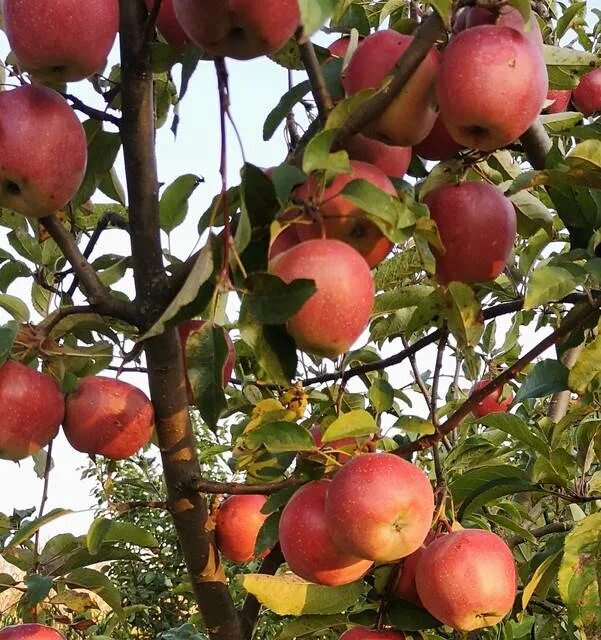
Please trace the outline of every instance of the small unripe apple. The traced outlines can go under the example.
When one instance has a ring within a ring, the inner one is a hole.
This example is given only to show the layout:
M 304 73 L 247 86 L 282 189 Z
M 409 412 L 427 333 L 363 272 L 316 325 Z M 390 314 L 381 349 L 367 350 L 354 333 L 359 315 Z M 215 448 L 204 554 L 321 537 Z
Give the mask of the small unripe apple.
M 294 34 L 300 22 L 300 12 L 297 0 L 221 0 L 217 3 L 212 0 L 174 0 L 174 7 L 177 18 L 191 40 L 211 55 L 229 57 L 245 60 L 277 52 Z
M 217 513 L 215 533 L 217 546 L 222 555 L 235 563 L 245 563 L 256 559 L 254 552 L 258 534 L 264 522 L 268 516 L 260 511 L 268 499 L 265 495 L 233 495 L 226 499 L 220 506 Z M 266 550 L 260 557 L 264 557 L 270 550 Z
M 296 492 L 288 502 L 283 510 L 279 525 L 279 539 L 283 555 L 291 571 L 303 579 L 319 584 L 335 586 L 351 583 L 359 579 L 369 570 L 373 563 L 368 560 L 361 559 L 343 551 L 334 543 L 328 532 L 325 510 L 326 495 L 331 484 L 331 480 L 323 479 L 308 483 Z
M 487 396 L 471 410 L 476 417 L 481 418 L 492 413 L 503 413 L 507 412 L 513 401 L 513 393 L 501 401 L 499 399 L 503 392 L 503 387 L 497 389 Z M 486 386 L 491 381 L 484 379 L 475 383 L 470 391 L 470 395 Z
M 369 125 L 365 130 L 365 134 L 387 143 L 399 146 L 412 146 L 422 141 L 432 129 L 437 116 L 435 93 L 435 80 L 439 70 L 440 54 L 433 46 L 419 67 L 383 114 Z M 366 89 L 377 89 L 391 72 L 396 63 L 412 42 L 413 36 L 404 35 L 392 30 L 382 30 L 374 33 L 361 42 L 343 74 L 342 82 L 347 94 L 352 95 Z
M 50 214 L 65 206 L 77 192 L 84 177 L 87 160 L 87 145 L 85 133 L 73 110 L 57 92 L 39 85 L 27 85 L 8 91 L 0 92 L 0 121 L 1 125 L 0 146 L 0 205 L 29 217 L 39 218 Z
M 542 109 L 548 91 L 548 76 L 541 48 L 514 28 L 484 25 L 465 30 L 453 37 L 443 53 L 437 81 L 436 91 L 441 115 L 452 138 L 462 145 L 479 150 L 490 151 L 503 147 L 519 138 L 530 126 Z
M 347 151 L 352 159 L 368 163 L 378 168 L 388 177 L 400 179 L 405 175 L 411 162 L 412 151 L 411 147 L 404 147 L 389 145 L 361 134 L 357 134 L 347 143 Z
M 166 41 L 172 48 L 180 53 L 184 51 L 188 43 L 188 38 L 177 18 L 173 4 L 173 0 L 162 0 L 161 5 L 157 19 L 157 28 Z M 151 11 L 156 0 L 145 0 L 148 10 Z
M 23 624 L 5 627 L 0 630 L 0 640 L 64 640 L 64 637 L 57 631 L 50 627 L 39 624 L 29 623 L 31 624 Z
M 182 349 L 182 356 L 186 373 L 186 387 L 189 403 L 193 405 L 194 399 L 194 395 L 187 373 L 187 367 L 186 344 L 190 334 L 201 329 L 206 322 L 202 320 L 188 320 L 178 327 L 178 331 Z M 228 385 L 231 378 L 236 361 L 235 347 L 228 333 L 225 331 L 225 340 L 227 344 L 227 354 L 223 369 L 222 383 L 224 388 Z
M 511 551 L 505 542 L 495 534 L 484 530 L 466 529 L 440 537 L 430 544 L 418 564 L 416 572 L 416 583 L 419 596 L 425 608 L 440 621 L 458 631 L 467 632 L 496 624 L 511 610 L 516 596 L 517 576 L 515 562 Z
M 405 640 L 405 636 L 402 632 L 391 630 L 381 630 L 369 629 L 365 627 L 355 627 L 348 630 L 340 636 L 340 640 Z
M 312 174 L 305 183 L 294 189 L 293 196 L 295 201 L 303 204 L 315 222 L 311 224 L 297 224 L 298 237 L 303 241 L 324 237 L 337 239 L 349 244 L 363 256 L 371 269 L 377 266 L 391 251 L 393 243 L 388 240 L 374 223 L 367 219 L 363 210 L 341 194 L 345 186 L 354 180 L 361 179 L 366 181 L 390 195 L 396 196 L 396 189 L 387 176 L 379 169 L 373 165 L 355 160 L 351 160 L 351 173 L 338 174 L 331 184 L 324 189 L 322 183 Z
M 458 151 L 462 150 L 464 147 L 453 139 L 443 121 L 439 115 L 432 130 L 424 140 L 414 147 L 415 152 L 421 157 L 427 160 L 438 161 L 444 161 L 449 159 L 456 155 Z
M 507 264 L 515 241 L 517 222 L 515 210 L 512 203 L 495 187 L 487 183 L 475 181 L 443 186 L 428 193 L 424 199 L 430 210 L 431 218 L 436 222 L 445 251 L 441 253 L 433 247 L 436 263 L 436 277 L 440 283 L 447 284 L 452 281 L 468 283 L 483 282 L 493 280 L 501 273 Z
M 334 541 L 342 550 L 359 557 L 381 562 L 390 562 L 407 556 L 415 551 L 424 543 L 432 522 L 434 507 L 434 498 L 431 484 L 426 475 L 417 467 L 398 456 L 387 453 L 367 453 L 354 458 L 345 464 L 334 476 L 326 499 L 326 515 L 329 533 Z
M 20 67 L 41 81 L 59 83 L 81 80 L 103 69 L 116 36 L 119 24 L 119 0 L 3 0 L 4 29 Z M 65 159 L 66 154 L 56 160 L 56 167 Z
M 57 434 L 65 412 L 64 396 L 56 382 L 48 376 L 15 361 L 7 360 L 0 368 L 0 406 L 2 410 L 0 414 L 0 458 L 17 461 L 37 452 L 49 443 Z
M 281 254 L 270 263 L 270 272 L 288 283 L 296 279 L 314 279 L 317 291 L 287 323 L 288 330 L 295 340 L 299 348 L 305 352 L 332 358 L 348 351 L 368 325 L 374 301 L 374 282 L 369 268 L 363 257 L 348 244 L 335 239 L 320 239 L 303 242 Z
M 67 396 L 65 417 L 63 428 L 69 443 L 78 451 L 92 455 L 102 455 L 109 458 L 119 460 L 128 458 L 148 443 L 152 435 L 154 424 L 154 415 L 152 403 L 141 390 L 126 382 L 100 376 L 88 376 L 80 380 L 77 390 Z
M 583 75 L 579 84 L 573 91 L 573 101 L 579 112 L 586 116 L 589 116 L 601 110 L 601 68 L 597 68 Z

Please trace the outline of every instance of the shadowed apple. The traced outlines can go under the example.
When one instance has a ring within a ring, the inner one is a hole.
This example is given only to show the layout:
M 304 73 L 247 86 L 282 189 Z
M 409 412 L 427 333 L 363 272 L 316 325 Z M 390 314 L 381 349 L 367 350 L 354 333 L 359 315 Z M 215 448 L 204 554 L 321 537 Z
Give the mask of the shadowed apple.
M 405 636 L 402 632 L 391 630 L 381 630 L 369 629 L 365 627 L 355 627 L 348 630 L 340 636 L 340 640 L 405 640 Z
M 450 134 L 441 117 L 439 116 L 436 121 L 432 130 L 424 140 L 414 147 L 415 152 L 421 157 L 427 160 L 438 161 L 444 161 L 449 159 L 456 155 L 464 146 L 456 142 Z
M 488 395 L 473 408 L 472 412 L 476 417 L 481 418 L 492 413 L 503 413 L 507 412 L 512 403 L 514 398 L 513 393 L 509 394 L 505 399 L 499 400 L 503 392 L 503 386 Z M 484 387 L 491 381 L 484 379 L 475 383 L 470 391 L 470 396 L 475 392 Z
M 172 48 L 180 53 L 184 51 L 188 43 L 188 38 L 177 18 L 174 7 L 174 0 L 162 0 L 161 5 L 157 19 L 157 28 L 166 41 Z M 155 0 L 145 0 L 149 12 L 154 5 Z
M 597 68 L 587 73 L 580 79 L 580 83 L 573 91 L 572 95 L 574 103 L 579 112 L 588 117 L 601 110 L 601 68 Z
M 403 147 L 399 146 L 389 145 L 361 134 L 357 134 L 351 138 L 347 145 L 347 150 L 351 159 L 361 161 L 373 165 L 379 169 L 388 177 L 400 179 L 405 175 L 411 162 L 412 152 L 411 147 L 407 146 Z

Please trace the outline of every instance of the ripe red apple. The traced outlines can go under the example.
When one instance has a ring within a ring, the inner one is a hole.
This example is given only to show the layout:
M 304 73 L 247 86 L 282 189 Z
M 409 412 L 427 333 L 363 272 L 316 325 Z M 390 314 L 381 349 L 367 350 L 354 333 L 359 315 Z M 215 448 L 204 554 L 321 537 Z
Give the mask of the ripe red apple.
M 241 563 L 249 562 L 255 559 L 254 550 L 258 534 L 268 516 L 260 511 L 267 501 L 267 497 L 263 495 L 233 495 L 226 499 L 220 506 L 217 513 L 215 534 L 217 546 L 222 555 L 234 562 Z M 260 557 L 264 557 L 270 550 L 266 550 Z
M 415 580 L 416 568 L 427 547 L 436 537 L 434 532 L 430 531 L 426 537 L 423 545 L 410 555 L 401 560 L 399 572 L 395 583 L 392 590 L 393 594 L 420 607 L 424 607 L 418 594 Z
M 421 157 L 427 160 L 438 161 L 444 161 L 449 159 L 456 155 L 458 151 L 462 150 L 464 147 L 453 139 L 443 121 L 441 117 L 438 117 L 432 130 L 424 140 L 414 147 L 415 152 Z
M 369 629 L 365 627 L 355 627 L 346 631 L 340 636 L 340 640 L 405 640 L 405 636 L 402 632 L 391 630 L 379 630 Z
M 440 54 L 433 46 L 424 60 L 386 111 L 363 132 L 386 143 L 401 146 L 411 146 L 422 141 L 432 129 L 437 116 L 434 86 L 440 63 Z M 413 40 L 412 36 L 404 35 L 392 30 L 382 30 L 374 33 L 361 42 L 343 74 L 342 82 L 347 94 L 352 95 L 362 90 L 378 88 Z
M 513 205 L 497 188 L 485 182 L 465 182 L 463 183 L 443 186 L 428 193 L 424 199 L 430 210 L 431 218 L 436 222 L 445 250 L 444 254 L 433 248 L 436 259 L 436 276 L 440 283 L 447 284 L 452 281 L 471 283 L 493 280 L 503 271 L 509 259 L 516 235 L 517 220 Z
M 331 484 L 331 480 L 323 479 L 307 483 L 293 495 L 283 510 L 279 525 L 279 539 L 283 555 L 291 571 L 303 579 L 316 583 L 331 586 L 336 586 L 351 583 L 362 577 L 373 566 L 371 561 L 358 558 L 339 549 L 331 539 L 326 522 L 325 507 L 326 495 Z
M 548 90 L 547 96 L 547 100 L 553 100 L 554 103 L 544 108 L 543 113 L 552 114 L 566 111 L 572 95 L 572 90 Z
M 67 396 L 65 417 L 63 428 L 68 441 L 76 450 L 93 455 L 99 455 L 118 460 L 128 458 L 148 443 L 152 435 L 154 424 L 154 415 L 152 403 L 141 390 L 126 382 L 100 376 L 88 376 L 80 380 L 77 390 Z
M 119 0 L 26 0 L 3 0 L 4 28 L 11 47 L 21 68 L 43 82 L 68 82 L 81 80 L 103 69 L 116 36 L 119 24 Z M 65 154 L 56 165 L 64 160 Z
M 411 147 L 404 147 L 389 145 L 361 134 L 357 134 L 347 143 L 347 151 L 352 159 L 361 161 L 373 165 L 379 169 L 387 176 L 394 178 L 402 178 L 407 171 L 411 162 L 412 152 Z
M 64 640 L 64 638 L 59 632 L 52 628 L 39 624 L 32 624 L 24 624 L 5 627 L 0 630 L 0 640 Z
M 374 284 L 368 265 L 361 255 L 346 243 L 332 239 L 319 239 L 303 242 L 281 254 L 271 262 L 270 269 L 272 273 L 288 283 L 296 279 L 311 279 L 315 281 L 317 291 L 287 323 L 288 330 L 302 351 L 322 356 L 334 357 L 348 351 L 367 326 L 374 301 Z
M 273 53 L 282 47 L 294 34 L 299 24 L 300 14 L 297 0 L 222 0 L 218 3 L 211 0 L 173 0 L 176 16 L 191 40 L 208 53 L 217 56 L 225 56 L 244 60 Z
M 0 414 L 0 458 L 16 461 L 36 453 L 51 441 L 57 434 L 65 412 L 64 396 L 56 382 L 48 376 L 15 361 L 7 360 L 0 368 L 0 406 L 3 410 Z
M 513 401 L 513 392 L 506 398 L 500 401 L 499 399 L 504 389 L 501 387 L 490 394 L 477 404 L 472 411 L 476 417 L 481 418 L 492 413 L 503 413 L 507 412 Z M 470 391 L 470 395 L 487 385 L 491 381 L 485 379 L 475 383 Z
M 312 224 L 299 224 L 296 230 L 301 241 L 323 237 L 334 238 L 349 244 L 364 257 L 370 268 L 377 266 L 391 251 L 393 244 L 387 239 L 376 225 L 365 217 L 364 211 L 341 194 L 345 186 L 355 179 L 363 179 L 390 195 L 396 196 L 396 189 L 389 179 L 380 169 L 368 163 L 352 160 L 350 164 L 352 169 L 351 173 L 339 174 L 327 188 L 322 188 L 322 182 L 313 175 L 304 183 L 295 189 L 293 193 L 294 200 L 304 205 L 308 214 L 316 221 Z
M 546 98 L 548 87 L 547 71 L 540 47 L 514 28 L 491 25 L 467 29 L 453 37 L 443 54 L 437 81 L 436 91 L 441 115 L 450 134 L 457 142 L 471 148 L 487 151 L 492 151 L 513 142 L 525 132 L 539 114 Z
M 168 44 L 175 50 L 179 52 L 183 52 L 188 44 L 188 38 L 177 18 L 173 4 L 173 0 L 162 0 L 161 5 L 157 19 L 157 28 Z M 145 0 L 149 12 L 154 5 L 155 0 Z
M 417 566 L 416 577 L 417 590 L 426 609 L 441 622 L 459 631 L 466 632 L 496 624 L 511 610 L 516 595 L 517 573 L 511 550 L 498 535 L 483 530 L 467 529 L 454 532 L 440 538 L 431 543 Z
M 343 36 L 329 45 L 328 44 L 328 49 L 332 56 L 340 58 L 344 58 L 350 44 L 350 36 Z
M 0 121 L 2 125 L 0 139 L 0 205 L 27 216 L 36 218 L 48 215 L 63 207 L 73 198 L 80 186 L 85 173 L 87 158 L 87 145 L 85 133 L 73 110 L 59 94 L 52 90 L 39 85 L 27 85 L 0 93 Z
M 589 116 L 601 110 L 601 68 L 597 68 L 583 75 L 579 84 L 573 91 L 573 101 L 579 112 L 586 116 Z
M 189 320 L 178 327 L 178 331 L 182 348 L 182 355 L 184 366 L 187 372 L 186 344 L 189 336 L 192 332 L 200 330 L 206 322 L 202 320 Z M 235 347 L 228 333 L 224 333 L 227 346 L 227 354 L 222 373 L 223 388 L 227 387 L 232 376 L 236 361 Z M 190 404 L 194 404 L 194 394 L 186 372 L 186 387 L 188 399 Z
M 326 515 L 329 533 L 336 544 L 343 550 L 356 556 L 382 562 L 390 562 L 407 556 L 415 551 L 423 544 L 431 525 L 434 509 L 434 500 L 432 486 L 426 475 L 419 468 L 396 455 L 385 453 L 367 453 L 354 458 L 344 465 L 333 478 L 326 500 Z

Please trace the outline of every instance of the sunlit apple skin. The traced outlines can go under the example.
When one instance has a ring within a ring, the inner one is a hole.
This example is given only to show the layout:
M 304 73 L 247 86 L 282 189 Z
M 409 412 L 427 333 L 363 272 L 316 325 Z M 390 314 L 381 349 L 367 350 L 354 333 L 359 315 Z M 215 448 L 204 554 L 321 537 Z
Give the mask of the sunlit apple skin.
M 300 12 L 297 0 L 222 0 L 218 2 L 211 0 L 173 0 L 176 16 L 191 40 L 207 52 L 216 56 L 224 56 L 244 60 L 273 53 L 279 49 L 294 35 L 300 20 Z
M 578 86 L 573 90 L 572 97 L 575 105 L 579 112 L 586 116 L 589 116 L 601 110 L 601 68 L 597 68 L 583 75 Z
M 482 182 L 466 182 L 455 185 L 446 185 L 428 193 L 424 199 L 430 210 L 431 218 L 436 222 L 445 251 L 444 255 L 433 247 L 436 263 L 436 277 L 441 284 L 447 284 L 452 281 L 472 283 L 494 280 L 503 270 L 507 264 L 515 241 L 517 222 L 515 210 L 511 202 L 500 191 L 490 184 Z
M 65 419 L 63 423 L 64 432 L 71 446 L 81 452 L 93 455 L 102 455 L 108 458 L 119 460 L 128 458 L 148 443 L 152 435 L 154 424 L 154 415 L 152 403 L 141 390 L 126 382 L 100 376 L 90 376 L 81 379 L 76 391 L 67 396 Z
M 364 133 L 392 145 L 401 146 L 412 146 L 422 141 L 432 129 L 437 116 L 435 93 L 435 80 L 439 69 L 440 55 L 435 48 L 431 48 L 424 60 L 398 95 L 382 115 L 368 126 Z M 412 36 L 404 35 L 392 30 L 382 30 L 374 33 L 361 42 L 343 74 L 342 82 L 348 96 L 365 89 L 378 88 L 413 40 Z
M 498 535 L 483 530 L 468 529 L 451 533 L 436 540 L 430 545 L 417 566 L 416 577 L 417 590 L 425 608 L 437 619 L 456 630 L 466 632 L 496 624 L 511 610 L 516 596 L 517 576 L 515 563 L 510 549 Z
M 11 47 L 22 69 L 44 82 L 69 82 L 81 80 L 103 69 L 117 33 L 119 21 L 119 0 L 3 0 L 4 28 Z
M 34 454 L 50 442 L 57 434 L 65 412 L 64 396 L 56 382 L 48 376 L 15 361 L 7 360 L 0 368 L 0 406 L 2 410 L 0 414 L 0 458 L 17 461 Z
M 319 584 L 335 586 L 351 583 L 361 578 L 372 566 L 373 562 L 355 557 L 340 550 L 331 539 L 326 523 L 325 506 L 326 496 L 331 480 L 323 479 L 307 483 L 293 495 L 283 510 L 279 525 L 279 539 L 283 555 L 291 571 L 303 579 Z
M 374 284 L 368 265 L 360 254 L 346 243 L 333 239 L 319 239 L 303 242 L 280 255 L 270 263 L 270 271 L 288 283 L 296 279 L 311 279 L 315 281 L 317 291 L 287 323 L 288 330 L 295 339 L 298 347 L 305 352 L 328 357 L 334 357 L 348 351 L 367 326 L 374 301 Z
M 396 189 L 387 176 L 379 169 L 373 165 L 353 159 L 351 163 L 352 172 L 338 175 L 329 186 L 322 190 L 320 181 L 313 175 L 304 183 L 294 190 L 293 197 L 296 202 L 308 205 L 316 220 L 313 224 L 299 224 L 296 230 L 301 241 L 323 237 L 338 239 L 354 247 L 366 260 L 370 268 L 377 266 L 391 251 L 393 244 L 383 234 L 377 226 L 365 217 L 364 211 L 340 194 L 345 186 L 355 179 L 362 179 L 391 195 L 396 195 Z
M 388 177 L 400 179 L 405 175 L 411 162 L 412 152 L 411 147 L 404 147 L 389 145 L 361 134 L 357 134 L 347 143 L 347 151 L 352 159 L 368 163 L 375 166 L 383 172 Z
M 157 19 L 157 28 L 166 41 L 172 48 L 180 53 L 184 51 L 188 43 L 188 38 L 177 18 L 173 4 L 173 0 L 162 0 L 161 5 Z M 155 0 L 145 0 L 147 8 L 150 12 L 154 4 Z
M 379 630 L 369 629 L 365 627 L 354 627 L 353 629 L 349 629 L 340 636 L 340 640 L 405 640 L 405 635 L 401 632 L 390 630 Z
M 186 387 L 189 404 L 194 404 L 194 395 L 187 373 L 187 368 L 186 345 L 188 338 L 192 332 L 200 330 L 206 322 L 202 320 L 189 320 L 178 327 L 178 331 L 182 350 L 182 355 L 184 366 L 186 370 Z M 228 385 L 231 378 L 236 361 L 235 347 L 228 333 L 224 334 L 227 345 L 227 354 L 223 369 L 223 376 L 222 380 L 224 389 Z
M 507 412 L 512 403 L 514 398 L 513 394 L 511 394 L 500 402 L 499 399 L 504 389 L 501 387 L 487 396 L 472 409 L 472 412 L 476 417 L 481 418 L 492 413 L 503 413 Z M 470 395 L 487 385 L 491 381 L 487 380 L 482 380 L 475 383 L 470 391 Z
M 0 640 L 64 640 L 64 638 L 59 632 L 52 628 L 39 624 L 24 624 L 6 627 L 0 630 Z
M 435 161 L 444 161 L 451 158 L 465 147 L 455 141 L 450 134 L 441 117 L 438 117 L 432 130 L 424 140 L 414 147 L 415 152 L 424 159 Z
M 73 110 L 57 92 L 39 85 L 27 85 L 0 93 L 0 205 L 29 217 L 38 218 L 48 215 L 61 208 L 71 200 L 81 185 L 85 172 L 87 160 L 87 145 L 85 133 Z
M 464 146 L 485 151 L 491 151 L 506 146 L 521 136 L 530 126 L 542 109 L 548 91 L 548 75 L 540 48 L 514 28 L 484 25 L 465 30 L 453 37 L 443 53 L 437 83 L 436 92 L 441 115 L 452 138 Z
M 220 553 L 230 560 L 237 563 L 244 563 L 252 561 L 255 557 L 254 550 L 258 534 L 268 515 L 260 513 L 267 500 L 265 495 L 234 495 L 226 499 L 219 507 L 216 519 L 216 542 Z M 266 550 L 261 557 L 265 556 L 270 550 Z
M 407 556 L 415 551 L 423 544 L 432 523 L 434 502 L 432 486 L 426 475 L 416 466 L 397 456 L 386 453 L 367 453 L 354 458 L 343 466 L 334 476 L 326 499 L 326 514 L 329 533 L 336 544 L 343 550 L 356 556 L 382 562 L 390 562 Z

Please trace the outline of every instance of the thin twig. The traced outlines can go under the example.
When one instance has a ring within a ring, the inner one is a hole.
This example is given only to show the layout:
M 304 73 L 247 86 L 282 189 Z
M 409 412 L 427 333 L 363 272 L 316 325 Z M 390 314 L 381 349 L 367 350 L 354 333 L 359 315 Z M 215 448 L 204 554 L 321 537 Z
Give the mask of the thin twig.
M 120 118 L 107 112 L 86 105 L 82 100 L 71 94 L 63 93 L 63 97 L 69 101 L 74 109 L 83 113 L 92 119 L 107 122 L 119 127 L 120 125 Z
M 49 478 L 52 467 L 52 455 L 53 441 L 52 439 L 48 445 L 44 470 L 43 481 L 43 488 L 41 500 L 38 512 L 38 519 L 43 517 L 46 503 L 48 499 Z M 38 570 L 39 556 L 40 528 L 37 528 L 34 538 L 34 565 Z
M 333 108 L 333 102 L 325 81 L 320 64 L 317 58 L 314 46 L 310 40 L 298 43 L 300 54 L 309 79 L 321 122 L 326 121 L 328 115 Z
M 190 482 L 186 483 L 185 490 L 192 493 L 218 494 L 237 495 L 250 495 L 254 494 L 263 495 L 269 495 L 274 493 L 283 489 L 300 486 L 307 481 L 296 478 L 288 478 L 282 481 L 273 483 L 246 485 L 242 483 L 213 481 L 202 478 L 194 478 Z

